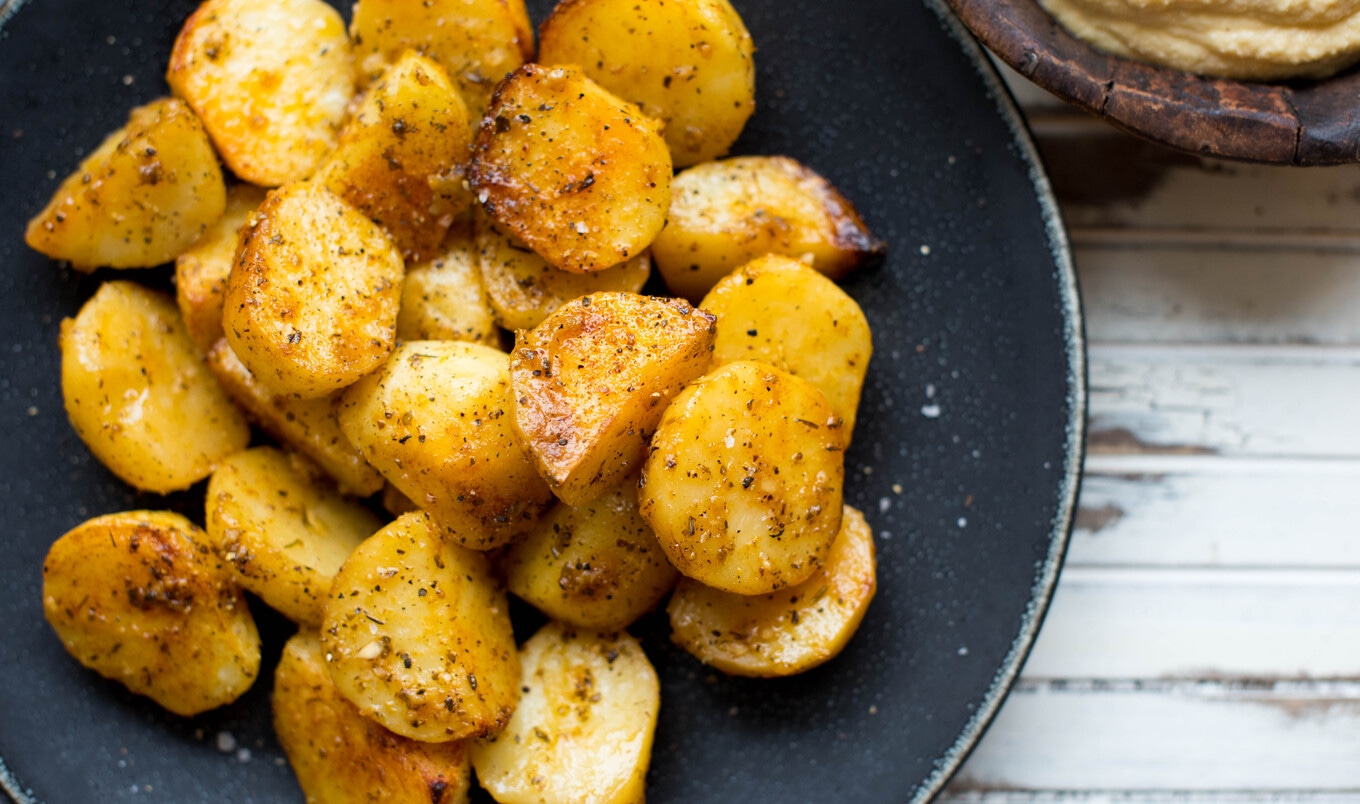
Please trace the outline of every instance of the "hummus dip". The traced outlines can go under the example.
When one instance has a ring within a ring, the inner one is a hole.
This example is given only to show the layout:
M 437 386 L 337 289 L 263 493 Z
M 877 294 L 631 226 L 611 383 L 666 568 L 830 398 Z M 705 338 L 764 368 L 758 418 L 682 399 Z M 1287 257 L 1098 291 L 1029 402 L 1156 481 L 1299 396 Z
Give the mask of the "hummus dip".
M 1072 34 L 1109 53 L 1201 74 L 1247 80 L 1272 80 L 1301 77 L 1322 79 L 1360 60 L 1360 0 L 1040 0 L 1041 4 Z

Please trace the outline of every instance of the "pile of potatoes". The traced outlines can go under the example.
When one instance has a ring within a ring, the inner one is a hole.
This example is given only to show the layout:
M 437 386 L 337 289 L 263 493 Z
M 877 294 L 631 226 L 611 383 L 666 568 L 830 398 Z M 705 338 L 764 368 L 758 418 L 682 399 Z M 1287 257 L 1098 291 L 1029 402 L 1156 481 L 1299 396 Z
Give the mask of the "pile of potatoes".
M 204 528 L 177 513 L 137 511 L 97 517 L 57 539 L 43 566 L 46 619 L 81 663 L 184 716 L 231 703 L 256 681 L 262 657 L 246 591 L 298 624 L 274 675 L 275 728 L 309 801 L 465 801 L 472 774 L 499 802 L 641 801 L 660 699 L 656 672 L 626 627 L 667 599 L 674 639 L 702 661 L 731 674 L 774 677 L 803 671 L 836 656 L 857 627 L 876 589 L 872 528 L 843 501 L 844 462 L 873 345 L 863 312 L 833 281 L 883 251 L 846 200 L 824 179 L 788 157 L 722 159 L 754 110 L 753 41 L 728 0 L 564 0 L 535 34 L 521 0 L 358 0 L 350 28 L 321 0 L 206 0 L 179 32 L 166 77 L 173 95 L 139 108 L 64 183 L 26 231 L 31 247 L 82 270 L 175 264 L 175 299 L 127 280 L 108 280 L 61 330 L 62 391 L 73 428 L 105 467 L 138 490 L 164 494 L 207 481 Z M 506 589 L 544 612 L 551 622 L 521 646 L 512 635 Z M 641 295 L 654 267 L 675 297 Z M 274 445 L 251 447 L 254 423 Z

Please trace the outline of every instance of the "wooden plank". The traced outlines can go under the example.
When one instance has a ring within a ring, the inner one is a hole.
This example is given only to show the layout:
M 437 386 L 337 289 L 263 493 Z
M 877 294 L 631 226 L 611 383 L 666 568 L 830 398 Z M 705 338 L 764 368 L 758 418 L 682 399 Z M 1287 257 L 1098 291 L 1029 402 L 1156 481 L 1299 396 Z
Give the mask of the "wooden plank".
M 956 777 L 952 792 L 979 790 L 1166 791 L 1299 791 L 1355 793 L 1360 787 L 1360 685 L 1352 682 L 1299 684 L 1234 685 L 1211 682 L 1119 684 L 1038 684 L 1022 682 L 1003 706 L 988 733 Z

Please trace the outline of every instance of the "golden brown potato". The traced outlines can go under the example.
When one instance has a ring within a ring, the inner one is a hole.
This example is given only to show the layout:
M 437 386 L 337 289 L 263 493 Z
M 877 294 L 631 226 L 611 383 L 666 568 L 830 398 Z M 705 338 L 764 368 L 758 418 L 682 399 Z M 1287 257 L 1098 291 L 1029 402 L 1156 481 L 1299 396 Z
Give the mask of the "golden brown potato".
M 739 360 L 759 360 L 807 380 L 823 392 L 835 413 L 843 419 L 847 445 L 852 434 L 863 383 L 872 352 L 871 328 L 858 304 L 830 280 L 801 261 L 770 254 L 747 264 L 718 282 L 699 306 L 719 317 L 714 359 L 716 366 Z
M 833 280 L 841 278 L 870 258 L 881 254 L 886 246 L 872 236 L 851 204 L 826 180 L 791 158 L 752 156 L 697 165 L 676 176 L 667 225 L 653 245 L 653 259 L 671 291 L 697 303 L 717 281 L 741 265 L 770 252 L 806 261 Z
M 271 192 L 255 217 L 254 225 L 243 234 L 235 265 L 228 279 L 222 322 L 232 350 L 261 382 L 278 392 L 306 398 L 321 397 L 350 385 L 382 364 L 393 348 L 404 273 L 403 260 L 383 230 L 321 185 L 299 182 Z
M 510 547 L 503 563 L 509 590 L 552 618 L 576 626 L 604 631 L 622 630 L 654 607 L 674 585 L 678 573 L 670 566 L 651 529 L 637 511 L 636 477 L 632 477 L 581 507 L 561 506 Z
M 309 401 L 281 395 L 263 386 L 238 359 L 224 338 L 218 342 L 208 356 L 208 364 L 221 386 L 265 431 L 285 445 L 311 459 L 335 479 L 342 491 L 361 497 L 372 495 L 383 486 L 382 476 L 363 457 L 344 435 L 338 421 L 339 393 Z
M 259 672 L 260 640 L 243 593 L 208 545 L 207 535 L 182 515 L 166 512 L 136 511 L 95 517 L 65 534 L 51 546 L 43 566 L 43 604 L 46 618 L 68 650 L 81 664 L 150 698 L 177 715 L 190 716 L 230 703 L 249 689 Z
M 372 513 L 357 503 L 344 498 L 321 477 L 320 470 L 300 458 L 270 447 L 260 447 L 240 452 L 223 462 L 212 476 L 207 489 L 207 530 L 211 543 L 236 570 L 240 584 L 293 621 L 306 626 L 319 627 L 332 579 L 352 551 L 384 524 Z
M 390 484 L 384 484 L 380 498 L 383 509 L 395 516 L 400 516 L 407 513 L 420 510 L 407 496 Z
M 479 132 L 470 173 L 473 186 L 485 211 L 511 234 L 522 241 L 556 268 L 576 272 L 598 271 L 620 264 L 644 251 L 662 230 L 671 201 L 672 164 L 658 124 L 589 79 L 578 68 L 525 65 L 499 86 Z
M 60 186 L 44 210 L 29 222 L 24 238 L 30 247 L 54 259 L 68 260 L 77 270 L 88 271 L 98 267 L 127 268 L 151 267 L 170 261 L 191 246 L 223 213 L 227 197 L 223 177 L 204 127 L 188 106 L 176 99 L 162 99 L 133 110 L 125 127 L 109 135 Z
M 414 265 L 407 270 L 397 325 L 397 337 L 401 340 L 460 340 L 499 346 L 501 338 L 482 278 L 477 248 L 470 231 L 457 227 L 451 230 L 440 251 L 432 260 Z
M 521 243 L 499 231 L 485 214 L 479 213 L 476 217 L 480 269 L 490 303 L 501 326 L 511 330 L 526 330 L 534 328 L 565 302 L 593 293 L 612 291 L 637 293 L 642 289 L 651 273 L 650 252 L 644 252 L 617 266 L 600 271 L 582 274 L 559 270 Z
M 471 782 L 468 750 L 465 742 L 426 743 L 401 737 L 366 717 L 338 691 L 330 678 L 317 633 L 303 629 L 288 641 L 274 675 L 272 702 L 274 728 L 309 804 L 372 804 L 379 801 L 406 804 L 465 804 Z
M 533 57 L 534 50 L 533 31 L 523 0 L 423 0 L 417 4 L 406 0 L 359 0 L 354 7 L 352 31 L 362 81 L 374 80 L 407 49 L 414 50 L 440 63 L 455 83 L 475 122 L 483 115 L 495 86 L 503 77 Z
M 551 492 L 538 476 L 529 457 L 514 435 L 511 412 L 509 356 L 488 346 L 456 341 L 418 341 L 402 344 L 383 368 L 344 393 L 339 423 L 347 437 L 393 486 L 430 514 L 454 543 L 480 551 L 503 545 L 530 526 L 551 502 Z
M 167 75 L 168 85 L 198 113 L 226 165 L 241 179 L 261 186 L 272 187 L 308 178 L 334 146 L 354 92 L 353 54 L 340 14 L 320 0 L 207 0 L 189 17 L 174 44 Z
M 670 561 L 683 574 L 720 590 L 747 595 L 765 594 L 804 582 L 822 563 L 841 524 L 844 473 L 842 425 L 819 390 L 806 381 L 762 363 L 738 361 L 719 368 L 687 388 L 666 411 L 651 444 L 639 493 L 640 512 L 653 528 Z
M 222 312 L 226 284 L 239 242 L 240 229 L 247 225 L 264 199 L 265 190 L 241 182 L 227 191 L 226 209 L 221 218 L 189 249 L 178 256 L 175 262 L 176 300 L 190 337 L 205 355 L 223 335 Z
M 792 675 L 824 663 L 841 652 L 858 627 L 876 590 L 875 549 L 871 529 L 858 510 L 845 506 L 841 529 L 823 566 L 803 583 L 761 596 L 741 596 L 713 589 L 689 579 L 682 579 L 668 606 L 674 641 L 703 662 L 733 675 L 769 677 Z
M 755 107 L 755 72 L 752 39 L 738 14 L 727 0 L 562 0 L 540 27 L 539 63 L 546 65 L 579 64 L 589 77 L 614 94 L 638 105 L 645 114 L 664 123 L 664 135 L 677 168 L 723 156 L 736 140 Z
M 637 470 L 646 454 L 648 442 L 669 402 L 690 382 L 708 370 L 716 334 L 715 317 L 680 300 L 665 300 L 626 293 L 599 293 L 564 304 L 533 331 L 520 333 L 510 366 L 514 404 L 514 427 L 534 458 L 537 469 L 559 499 L 572 506 L 586 503 Z
M 429 742 L 442 742 L 496 733 L 508 722 L 519 695 L 520 667 L 504 592 L 493 582 L 485 556 L 446 542 L 425 513 L 406 514 L 364 542 L 345 563 L 334 581 L 326 608 L 321 638 L 332 678 L 342 694 L 366 714 L 398 734 Z
M 62 389 L 66 411 L 74 429 L 93 454 L 118 477 L 139 489 L 161 493 L 183 489 L 208 476 L 219 461 L 246 446 L 250 437 L 249 426 L 205 368 L 172 299 L 131 282 L 105 282 L 74 319 L 65 319 L 61 324 Z
M 660 702 L 658 677 L 639 645 L 629 634 L 602 635 L 549 623 L 523 645 L 524 692 L 518 709 L 501 735 L 471 745 L 472 762 L 479 782 L 501 804 L 570 804 L 589 801 L 593 804 L 633 804 L 644 800 L 644 786 Z
M 472 205 L 464 174 L 472 150 L 468 110 L 442 66 L 409 50 L 370 89 L 340 136 L 339 145 L 318 171 L 317 180 L 386 230 L 407 261 L 416 262 L 435 256 L 454 218 Z

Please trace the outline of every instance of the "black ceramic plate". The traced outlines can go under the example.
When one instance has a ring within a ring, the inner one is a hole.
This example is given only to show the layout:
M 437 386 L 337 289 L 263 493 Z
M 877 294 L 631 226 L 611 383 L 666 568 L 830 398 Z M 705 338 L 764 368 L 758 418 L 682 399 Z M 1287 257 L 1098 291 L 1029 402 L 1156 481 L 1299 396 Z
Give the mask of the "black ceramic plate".
M 1078 301 L 1061 225 L 1024 129 L 976 45 L 937 7 L 901 0 L 735 0 L 759 46 L 759 109 L 736 151 L 792 154 L 827 175 L 851 198 L 891 250 L 886 264 L 846 283 L 872 321 L 876 348 L 847 470 L 847 500 L 866 512 L 878 535 L 880 590 L 857 636 L 840 658 L 801 677 L 777 681 L 733 680 L 709 671 L 670 644 L 658 617 L 636 628 L 662 677 L 663 703 L 649 780 L 650 801 L 921 801 L 937 792 L 976 742 L 1014 678 L 1039 626 L 1061 563 L 1077 489 L 1085 396 Z M 0 522 L 0 751 L 3 785 L 19 801 L 70 802 L 302 801 L 269 727 L 267 682 L 231 707 L 184 721 L 79 667 L 41 619 L 40 566 L 51 541 L 89 516 L 134 508 L 174 507 L 201 521 L 201 491 L 166 498 L 130 492 L 88 456 L 66 421 L 58 388 L 57 329 L 111 272 L 84 278 L 27 250 L 22 228 L 86 151 L 124 120 L 127 109 L 166 92 L 161 73 L 173 38 L 194 0 L 30 0 L 19 7 L 1 0 L 0 103 Z M 266 680 L 287 625 L 260 610 L 267 641 Z M 121 274 L 164 285 L 165 271 Z M 530 4 L 537 20 L 546 12 L 547 0 Z

